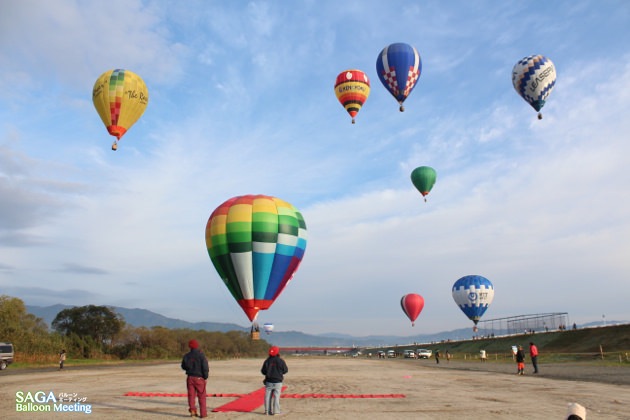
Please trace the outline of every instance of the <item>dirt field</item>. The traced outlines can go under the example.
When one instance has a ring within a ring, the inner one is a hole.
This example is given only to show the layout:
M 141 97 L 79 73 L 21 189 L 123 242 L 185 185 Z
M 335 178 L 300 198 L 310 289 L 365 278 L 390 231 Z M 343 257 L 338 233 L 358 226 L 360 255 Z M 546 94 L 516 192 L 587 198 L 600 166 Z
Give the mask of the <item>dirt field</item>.
M 569 402 L 578 402 L 587 408 L 587 419 L 630 419 L 630 369 L 612 366 L 560 365 L 540 365 L 540 375 L 515 376 L 515 365 L 495 363 L 442 362 L 437 366 L 433 360 L 312 357 L 285 357 L 290 370 L 285 379 L 286 394 L 311 394 L 309 398 L 282 398 L 283 417 L 294 419 L 495 419 L 517 418 L 532 419 L 563 419 Z M 21 391 L 22 405 L 28 392 L 49 396 L 51 392 L 57 399 L 62 392 L 83 401 L 79 403 L 83 408 L 90 405 L 92 418 L 123 419 L 175 418 L 188 417 L 186 397 L 156 397 L 124 396 L 125 392 L 185 393 L 185 377 L 178 364 L 171 363 L 147 366 L 113 366 L 82 368 L 23 370 L 8 369 L 0 373 L 0 411 L 2 419 L 61 418 L 85 418 L 86 413 L 56 412 L 17 412 L 17 393 Z M 263 360 L 210 361 L 209 394 L 246 394 L 262 387 L 262 376 L 258 373 Z M 209 418 L 228 419 L 250 419 L 263 418 L 262 406 L 251 412 L 209 413 Z M 232 397 L 208 397 L 209 411 L 236 399 Z M 362 394 L 404 394 L 405 398 L 347 398 Z M 338 393 L 346 398 L 322 398 Z M 36 405 L 54 405 L 50 402 Z

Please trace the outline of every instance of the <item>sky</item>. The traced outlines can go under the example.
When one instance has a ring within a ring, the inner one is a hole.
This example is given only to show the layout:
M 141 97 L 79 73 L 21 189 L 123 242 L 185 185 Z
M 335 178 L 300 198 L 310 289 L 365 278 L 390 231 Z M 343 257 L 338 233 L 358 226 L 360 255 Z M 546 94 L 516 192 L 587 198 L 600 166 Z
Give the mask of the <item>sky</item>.
M 213 268 L 205 244 L 205 227 L 212 210 L 231 197 L 261 193 L 287 200 L 303 213 L 309 234 L 305 255 L 296 275 L 270 309 L 259 314 L 259 322 L 273 322 L 277 331 L 410 336 L 473 326 L 450 296 L 453 283 L 463 275 L 480 274 L 494 283 L 495 297 L 483 320 L 538 313 L 567 312 L 571 323 L 630 319 L 630 3 L 623 1 L 341 1 L 164 1 L 110 0 L 106 9 L 97 1 L 3 0 L 0 9 L 0 294 L 21 298 L 27 305 L 108 305 L 145 309 L 186 321 L 232 322 L 247 327 L 250 323 Z M 111 140 L 90 99 L 97 76 L 115 67 L 139 73 L 150 91 L 147 111 L 111 152 Z M 415 45 L 422 59 L 422 74 L 402 113 L 376 75 L 376 57 L 384 47 L 397 41 Z M 540 119 L 512 87 L 511 72 L 518 59 L 542 53 L 554 62 L 558 78 Z M 371 94 L 353 123 L 334 95 L 334 82 L 340 71 L 362 69 L 371 80 Z M 411 170 L 424 165 L 436 168 L 437 181 L 425 203 L 410 181 Z M 409 292 L 423 295 L 426 305 L 413 327 L 400 308 L 400 298 Z

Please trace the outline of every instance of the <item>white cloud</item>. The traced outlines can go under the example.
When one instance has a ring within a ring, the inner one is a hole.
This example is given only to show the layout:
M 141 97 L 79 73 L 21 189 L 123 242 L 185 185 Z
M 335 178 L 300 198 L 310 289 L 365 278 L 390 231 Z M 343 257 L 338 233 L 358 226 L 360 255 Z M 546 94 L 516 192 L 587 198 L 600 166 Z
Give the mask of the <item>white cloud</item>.
M 579 323 L 602 315 L 629 318 L 623 299 L 628 272 L 628 172 L 627 111 L 630 107 L 630 55 L 620 39 L 602 39 L 626 54 L 591 60 L 580 44 L 561 44 L 552 59 L 558 68 L 558 84 L 543 111 L 543 121 L 514 91 L 508 78 L 513 62 L 541 45 L 522 42 L 523 28 L 513 20 L 524 9 L 460 13 L 458 7 L 417 6 L 391 29 L 392 6 L 307 2 L 292 10 L 267 1 L 237 4 L 123 2 L 128 13 L 99 50 L 94 46 L 112 25 L 90 5 L 65 1 L 57 8 L 16 5 L 1 23 L 30 21 L 38 29 L 31 34 L 19 24 L 5 26 L 3 31 L 22 38 L 29 51 L 16 52 L 18 47 L 0 42 L 0 70 L 15 75 L 15 82 L 30 95 L 0 88 L 0 194 L 12 198 L 0 204 L 0 285 L 32 304 L 102 304 L 147 308 L 179 319 L 246 323 L 246 319 L 215 272 L 205 250 L 204 227 L 213 208 L 232 196 L 251 193 L 273 194 L 296 205 L 305 216 L 310 235 L 305 258 L 294 279 L 262 321 L 273 320 L 278 330 L 296 329 L 314 333 L 331 331 L 361 334 L 418 334 L 469 325 L 450 297 L 451 285 L 464 274 L 482 274 L 495 283 L 496 299 L 485 318 L 540 312 L 567 311 Z M 121 53 L 149 82 L 151 100 L 145 116 L 124 137 L 117 152 L 108 151 L 110 139 L 88 100 L 96 73 L 117 57 L 111 50 L 123 37 L 130 40 Z M 402 114 L 374 73 L 375 56 L 385 44 L 403 39 L 408 32 L 422 40 L 426 71 Z M 333 84 L 337 72 L 356 65 L 365 68 L 372 80 L 372 93 L 353 126 L 333 95 Z M 437 169 L 438 182 L 424 202 L 409 180 L 410 170 L 424 164 Z M 414 291 L 423 295 L 427 303 L 413 331 L 399 308 L 400 296 Z M 565 30 L 576 28 L 591 12 L 576 10 Z M 548 33 L 553 46 L 564 30 L 555 26 Z M 54 76 L 44 84 L 41 75 L 52 68 Z M 73 62 L 79 74 L 62 72 Z M 593 35 L 584 31 L 571 35 L 580 39 Z M 527 13 L 524 23 L 541 16 Z

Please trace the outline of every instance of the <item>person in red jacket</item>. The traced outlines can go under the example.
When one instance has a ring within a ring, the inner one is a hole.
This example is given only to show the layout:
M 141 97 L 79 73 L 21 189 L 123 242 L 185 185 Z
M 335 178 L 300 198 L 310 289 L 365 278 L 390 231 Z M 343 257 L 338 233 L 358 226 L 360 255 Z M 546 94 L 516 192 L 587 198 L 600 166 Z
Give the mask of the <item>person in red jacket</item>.
M 530 342 L 530 348 L 529 346 L 530 355 L 534 371 L 533 373 L 536 374 L 538 373 L 538 363 L 537 365 L 538 350 L 536 346 L 533 342 Z

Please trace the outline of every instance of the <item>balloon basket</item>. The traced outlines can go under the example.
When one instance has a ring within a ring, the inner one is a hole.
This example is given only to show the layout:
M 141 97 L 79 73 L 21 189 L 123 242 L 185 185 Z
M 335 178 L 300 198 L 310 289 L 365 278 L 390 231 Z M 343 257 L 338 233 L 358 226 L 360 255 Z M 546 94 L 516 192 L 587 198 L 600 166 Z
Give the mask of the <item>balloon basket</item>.
M 252 331 L 251 334 L 251 339 L 254 340 L 260 340 L 260 332 L 258 331 Z

